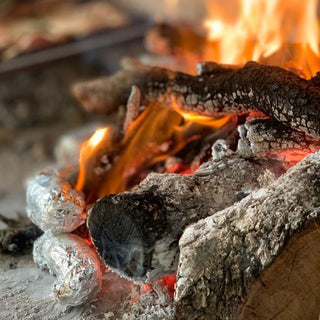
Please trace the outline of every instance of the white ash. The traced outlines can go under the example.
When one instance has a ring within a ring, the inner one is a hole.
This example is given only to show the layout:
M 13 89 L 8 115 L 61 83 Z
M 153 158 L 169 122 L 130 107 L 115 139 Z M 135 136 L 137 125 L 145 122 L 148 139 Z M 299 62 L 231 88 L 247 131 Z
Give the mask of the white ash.
M 319 148 L 317 139 L 312 138 L 307 136 L 303 133 L 295 131 L 272 119 L 251 119 L 238 127 L 239 137 L 237 151 L 240 155 L 247 157 L 257 156 L 258 157 L 263 157 L 267 154 L 275 154 L 280 151 L 289 150 L 296 152 L 310 153 L 315 152 Z
M 212 159 L 215 160 L 230 156 L 234 154 L 235 153 L 231 150 L 230 146 L 227 141 L 222 139 L 218 139 L 212 146 L 211 150 L 212 152 Z
M 84 212 L 85 206 L 85 202 L 83 193 L 74 189 L 69 182 L 61 177 L 58 172 L 52 170 L 36 175 L 28 184 L 26 194 L 26 200 L 27 204 L 26 209 L 29 219 L 43 231 L 51 230 L 55 233 L 71 232 L 85 222 L 86 216 Z
M 102 278 L 102 274 L 100 260 L 95 252 L 83 239 L 76 235 L 72 234 L 68 234 L 54 235 L 52 232 L 48 231 L 34 242 L 33 256 L 34 262 L 42 269 L 47 269 L 57 277 L 53 292 L 57 299 L 62 303 L 68 306 L 76 306 L 93 300 L 96 296 L 101 286 Z
M 109 313 L 106 314 L 106 319 L 111 320 L 174 320 L 174 310 L 172 301 L 164 303 L 159 298 L 157 293 L 150 291 L 150 292 L 140 295 L 139 300 L 135 302 L 130 301 L 124 302 L 119 310 L 113 311 L 113 316 Z

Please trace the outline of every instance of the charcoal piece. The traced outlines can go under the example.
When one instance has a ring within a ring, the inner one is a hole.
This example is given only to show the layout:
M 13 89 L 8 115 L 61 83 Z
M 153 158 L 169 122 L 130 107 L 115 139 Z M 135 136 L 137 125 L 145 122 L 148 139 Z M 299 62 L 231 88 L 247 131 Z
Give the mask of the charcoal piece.
M 308 136 L 301 132 L 297 132 L 273 119 L 254 119 L 246 121 L 243 125 L 238 127 L 240 138 L 238 141 L 237 151 L 241 156 L 250 157 L 254 156 L 259 157 L 264 157 L 266 156 L 276 158 L 284 162 L 293 160 L 297 157 L 303 157 L 319 149 L 320 144 L 320 140 Z
M 311 81 L 306 80 L 291 72 L 279 67 L 267 66 L 254 62 L 249 62 L 243 67 L 236 70 L 215 75 L 205 75 L 193 76 L 185 73 L 175 72 L 160 68 L 145 66 L 127 59 L 124 63 L 125 68 L 112 76 L 91 82 L 78 84 L 74 88 L 74 94 L 85 106 L 87 110 L 99 110 L 99 112 L 109 112 L 125 102 L 129 94 L 132 85 L 138 86 L 142 93 L 141 101 L 145 104 L 150 102 L 161 101 L 165 107 L 172 105 L 172 99 L 176 100 L 174 104 L 181 109 L 203 115 L 212 116 L 234 113 L 240 114 L 253 110 L 258 110 L 292 128 L 320 138 L 320 115 L 318 108 L 320 104 L 320 88 Z
M 92 248 L 81 238 L 74 234 L 66 234 L 54 235 L 51 231 L 47 231 L 38 239 L 34 242 L 33 259 L 40 269 L 47 269 L 58 278 L 54 285 L 53 292 L 56 298 L 63 304 L 67 306 L 76 306 L 94 300 L 101 286 L 102 280 L 102 273 L 100 259 Z
M 192 175 L 164 174 L 150 174 L 135 190 L 105 197 L 97 202 L 89 213 L 88 222 L 89 232 L 98 252 L 108 266 L 121 275 L 137 281 L 148 281 L 176 271 L 179 253 L 178 246 L 178 241 L 185 227 L 234 203 L 262 185 L 274 180 L 275 176 L 282 173 L 277 170 L 282 166 L 277 162 L 255 159 L 244 159 L 236 157 L 227 157 L 222 159 L 205 163 Z
M 319 276 L 320 264 L 319 233 L 320 213 L 319 207 L 320 199 L 320 152 L 308 156 L 267 187 L 257 190 L 241 201 L 187 228 L 180 240 L 180 256 L 175 295 L 176 319 L 190 320 L 241 319 L 316 319 L 319 315 L 320 296 Z
M 26 195 L 26 200 L 27 204 L 26 209 L 29 219 L 43 231 L 51 230 L 55 233 L 70 232 L 74 230 L 79 226 L 84 223 L 86 218 L 84 197 L 83 193 L 74 189 L 71 184 L 60 175 L 59 172 L 53 170 L 37 174 L 28 184 Z

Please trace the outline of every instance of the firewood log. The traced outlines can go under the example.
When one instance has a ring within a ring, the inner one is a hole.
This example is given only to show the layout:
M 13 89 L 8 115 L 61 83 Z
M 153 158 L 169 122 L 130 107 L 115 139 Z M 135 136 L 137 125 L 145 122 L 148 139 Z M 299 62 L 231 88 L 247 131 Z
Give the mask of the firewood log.
M 236 204 L 200 221 L 186 229 L 180 241 L 180 257 L 175 295 L 176 319 L 190 320 L 241 319 L 277 319 L 281 320 L 318 319 L 320 310 L 320 245 L 320 212 L 319 208 L 320 198 L 320 152 L 308 156 L 267 187 L 254 192 Z
M 145 66 L 127 59 L 124 63 L 125 68 L 112 76 L 91 82 L 80 83 L 74 86 L 73 93 L 84 105 L 87 110 L 103 113 L 111 112 L 121 104 L 125 104 L 132 85 L 136 85 L 142 92 L 141 102 L 145 104 L 157 101 L 168 107 L 172 106 L 172 99 L 174 99 L 176 106 L 183 110 L 203 115 L 212 116 L 234 113 L 238 114 L 247 112 L 251 110 L 258 110 L 292 128 L 320 138 L 320 87 L 313 81 L 304 79 L 293 73 L 279 67 L 262 65 L 255 62 L 248 62 L 243 68 L 214 75 L 205 75 L 193 76 L 185 73 L 175 72 L 160 68 Z
M 267 183 L 283 172 L 277 163 L 254 158 L 250 159 L 244 159 L 237 157 L 231 157 L 205 163 L 194 175 L 161 174 L 151 174 L 134 190 L 101 198 L 89 213 L 88 224 L 90 235 L 97 249 L 107 266 L 121 275 L 137 281 L 147 281 L 172 272 L 176 271 L 179 253 L 178 248 L 178 241 L 185 227 L 190 224 L 236 202 L 263 184 Z
M 302 132 L 297 132 L 277 121 L 273 119 L 251 119 L 238 127 L 239 137 L 237 151 L 241 156 L 248 157 L 268 157 L 275 158 L 283 162 L 285 162 L 290 166 L 290 162 L 294 164 L 299 161 L 307 155 L 314 152 L 320 148 L 320 140 L 308 136 Z

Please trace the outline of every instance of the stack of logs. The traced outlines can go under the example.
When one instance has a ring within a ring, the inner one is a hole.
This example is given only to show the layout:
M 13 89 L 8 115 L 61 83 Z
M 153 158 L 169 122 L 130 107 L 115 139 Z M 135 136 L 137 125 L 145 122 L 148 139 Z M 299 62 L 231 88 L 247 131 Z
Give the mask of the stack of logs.
M 192 175 L 152 174 L 133 190 L 100 199 L 90 212 L 88 224 L 92 239 L 107 266 L 124 276 L 137 281 L 148 281 L 168 273 L 177 271 L 177 279 L 174 301 L 176 319 L 316 319 L 320 312 L 320 235 L 319 231 L 320 213 L 320 153 L 316 151 L 319 147 L 320 129 L 320 91 L 318 75 L 308 80 L 281 68 L 249 62 L 243 67 L 225 66 L 210 62 L 199 64 L 197 76 L 155 67 L 149 67 L 131 59 L 124 59 L 122 70 L 112 76 L 75 85 L 73 89 L 74 94 L 88 111 L 108 114 L 124 103 L 133 85 L 139 87 L 143 106 L 156 101 L 166 107 L 172 106 L 172 100 L 182 110 L 213 117 L 230 114 L 238 115 L 239 123 L 236 150 L 229 147 L 235 141 L 219 140 L 213 145 L 212 160 L 204 164 Z M 257 110 L 267 116 L 258 119 L 242 121 L 245 116 Z

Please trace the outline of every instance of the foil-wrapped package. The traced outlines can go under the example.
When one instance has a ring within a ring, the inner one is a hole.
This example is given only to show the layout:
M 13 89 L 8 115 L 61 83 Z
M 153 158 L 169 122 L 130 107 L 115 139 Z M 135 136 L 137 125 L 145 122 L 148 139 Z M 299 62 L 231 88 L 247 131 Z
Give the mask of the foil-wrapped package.
M 33 258 L 36 264 L 42 269 L 47 269 L 57 277 L 53 291 L 57 299 L 66 306 L 77 306 L 93 300 L 96 296 L 101 286 L 102 278 L 101 262 L 95 251 L 79 236 L 72 234 L 65 234 L 55 235 L 50 231 L 48 231 L 35 241 L 33 251 Z
M 54 171 L 49 171 L 37 175 L 28 183 L 26 195 L 27 206 L 26 209 L 28 216 L 32 222 L 44 231 L 50 230 L 56 233 L 70 232 L 74 230 L 79 226 L 85 222 L 86 216 L 84 213 L 85 202 L 83 193 L 73 189 L 70 183 L 60 176 L 58 172 Z

